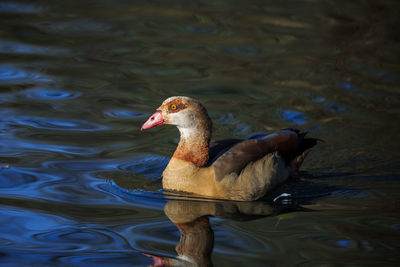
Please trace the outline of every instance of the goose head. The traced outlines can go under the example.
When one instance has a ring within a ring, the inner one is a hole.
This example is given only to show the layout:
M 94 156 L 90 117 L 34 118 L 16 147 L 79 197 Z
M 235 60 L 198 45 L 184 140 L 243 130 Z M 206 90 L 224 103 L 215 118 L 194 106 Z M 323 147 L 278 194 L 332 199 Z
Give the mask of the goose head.
M 196 100 L 188 97 L 180 96 L 174 96 L 166 99 L 156 111 L 143 125 L 140 129 L 145 130 L 163 124 L 175 125 L 179 130 L 181 134 L 181 138 L 185 138 L 196 135 L 205 135 L 209 138 L 211 134 L 211 129 L 212 123 L 205 108 Z

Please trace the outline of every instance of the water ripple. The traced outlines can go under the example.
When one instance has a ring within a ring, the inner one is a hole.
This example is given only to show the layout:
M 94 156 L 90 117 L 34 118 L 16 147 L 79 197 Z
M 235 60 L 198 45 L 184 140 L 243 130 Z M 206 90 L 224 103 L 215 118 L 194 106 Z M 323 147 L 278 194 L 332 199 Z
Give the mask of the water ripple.
M 314 103 L 324 103 L 324 106 L 332 112 L 342 112 L 347 110 L 348 109 L 344 106 L 334 102 L 327 102 L 325 97 L 320 96 L 318 97 L 311 98 Z
M 85 36 L 93 34 L 103 34 L 115 36 L 121 34 L 121 32 L 105 22 L 91 21 L 87 19 L 78 19 L 74 20 L 65 20 L 53 23 L 40 23 L 36 25 L 44 31 L 57 34 L 64 35 L 72 35 L 76 34 L 81 35 L 85 35 Z
M 214 35 L 219 33 L 220 31 L 220 30 L 216 28 L 213 29 L 211 28 L 202 27 L 190 25 L 185 28 L 190 32 L 195 33 L 206 34 L 210 34 Z
M 35 99 L 52 100 L 59 100 L 70 99 L 79 97 L 82 93 L 74 92 L 63 91 L 57 90 L 53 90 L 42 88 L 33 88 L 35 89 L 30 89 L 23 92 L 21 93 L 24 95 L 29 98 Z
M 29 76 L 25 71 L 19 70 L 15 70 L 15 69 L 2 65 L 4 66 L 0 66 L 0 81 L 4 81 L 13 80 L 23 79 Z
M 278 113 L 279 117 L 288 122 L 299 125 L 304 124 L 307 122 L 307 116 L 303 113 L 299 111 L 291 110 L 283 110 Z
M 236 119 L 232 113 L 222 115 L 219 119 L 216 120 L 217 123 L 222 125 L 226 125 L 229 127 L 235 126 L 234 127 L 236 128 L 233 130 L 236 135 L 242 135 L 249 131 L 251 128 L 251 126 L 247 124 L 240 121 L 241 120 Z
M 90 254 L 85 253 L 85 255 L 73 255 L 65 256 L 65 255 L 57 257 L 57 262 L 59 263 L 68 264 L 65 266 L 151 266 L 151 259 L 141 254 L 137 253 L 128 252 L 124 253 L 110 253 L 108 252 L 96 253 L 95 252 Z
M 0 144 L 0 153 L 9 156 L 16 155 L 20 156 L 20 154 L 25 155 L 30 152 L 55 152 L 63 154 L 78 155 L 91 155 L 98 154 L 101 150 L 101 148 L 93 147 L 74 146 L 58 145 L 41 142 L 28 141 L 23 139 L 14 138 L 2 138 L 3 143 Z
M 273 251 L 272 246 L 265 241 L 243 231 L 236 230 L 232 228 L 228 228 L 223 226 L 219 226 L 214 227 L 216 244 L 214 250 L 214 252 L 231 255 L 239 256 L 239 255 L 244 257 L 252 255 L 259 253 L 264 253 Z M 242 249 L 246 246 L 246 250 Z
M 148 209 L 158 210 L 162 210 L 167 200 L 162 192 L 151 191 L 141 190 L 140 189 L 136 190 L 127 190 L 116 185 L 113 181 L 112 183 L 107 183 L 99 184 L 98 188 L 102 191 L 112 195 L 117 196 L 120 200 L 124 200 L 131 205 L 133 205 L 136 207 L 142 207 Z
M 53 183 L 56 183 L 63 179 L 60 175 L 55 175 L 47 173 L 34 169 L 15 167 L 13 166 L 6 170 L 0 170 L 0 178 L 2 179 L 0 188 L 0 192 L 3 198 L 8 194 L 14 198 L 18 196 L 24 198 L 28 196 L 32 198 L 43 198 L 43 193 L 50 188 L 47 187 Z M 57 200 L 58 195 L 54 198 L 50 198 L 48 199 Z M 34 204 L 31 200 L 31 207 Z M 66 179 L 63 180 L 66 182 Z
M 241 45 L 243 46 L 238 46 L 226 47 L 221 50 L 225 53 L 241 56 L 257 56 L 260 54 L 257 50 L 257 49 L 251 46 Z
M 107 247 L 115 242 L 115 235 L 110 234 L 103 230 L 95 229 L 77 229 L 72 227 L 65 229 L 60 230 L 58 229 L 54 230 L 36 234 L 33 237 L 36 241 L 55 245 L 58 244 L 65 248 L 62 248 L 71 252 L 76 251 L 82 251 L 89 250 L 92 246 L 96 246 L 98 250 L 102 248 L 97 245 L 101 244 L 102 247 Z
M 33 81 L 38 82 L 51 82 L 52 80 L 42 74 L 32 72 L 28 72 L 11 66 L 4 65 L 0 65 L 0 84 L 3 83 L 19 83 L 28 81 L 33 82 Z
M 139 251 L 158 252 L 162 252 L 157 249 L 161 244 L 165 248 L 169 246 L 170 249 L 163 249 L 163 254 L 170 256 L 176 256 L 173 254 L 165 254 L 165 251 L 174 251 L 174 247 L 175 247 L 180 235 L 178 229 L 173 225 L 171 221 L 167 220 L 160 221 L 152 221 L 131 226 L 126 227 L 122 233 L 123 236 L 127 237 L 130 243 L 131 247 Z
M 149 114 L 131 110 L 124 110 L 120 109 L 122 110 L 110 110 L 104 111 L 104 114 L 110 117 L 119 118 L 141 118 L 149 116 Z
M 118 168 L 124 171 L 128 171 L 145 176 L 146 177 L 156 178 L 160 177 L 162 172 L 165 168 L 168 163 L 169 159 L 167 158 L 154 155 L 143 155 L 145 156 L 136 157 L 135 160 L 125 164 L 120 165 Z
M 38 46 L 31 45 L 14 42 L 0 38 L 0 53 L 5 53 L 9 54 L 13 53 L 30 54 L 45 54 L 49 52 L 49 49 Z M 0 11 L 1 9 L 1 3 L 0 5 Z
M 11 94 L 0 94 L 0 103 L 5 103 L 10 102 L 12 98 L 13 98 Z
M 9 168 L 1 168 L 0 171 L 0 188 L 15 188 L 19 186 L 34 182 L 38 180 L 38 177 L 35 175 L 18 171 L 12 167 L 7 167 Z
M 27 4 L 23 3 L 18 3 L 2 2 L 4 3 L 0 3 L 0 13 L 20 13 L 29 14 L 38 13 L 42 11 L 42 8 L 40 7 Z
M 35 117 L 23 116 L 17 119 L 16 122 L 19 125 L 24 125 L 40 129 L 58 130 L 69 131 L 99 131 L 108 129 L 108 127 L 106 126 L 91 122 L 75 119 L 67 119 Z
M 57 262 L 80 263 L 105 264 L 102 260 L 107 259 L 110 265 L 112 258 L 118 258 L 117 262 L 121 262 L 120 254 L 125 254 L 130 255 L 133 251 L 126 239 L 117 232 L 101 225 L 94 226 L 75 221 L 61 216 L 52 215 L 40 212 L 34 212 L 26 209 L 22 210 L 17 208 L 11 209 L 7 209 L 0 207 L 1 239 L 1 250 L 7 255 L 37 255 L 39 258 L 33 257 L 32 260 L 36 262 L 45 260 L 47 264 L 50 261 Z M 134 264 L 136 257 L 148 261 L 146 257 L 134 254 L 128 257 Z M 80 254 L 76 257 L 71 257 L 76 253 L 86 253 L 84 257 Z M 61 252 L 63 256 L 61 260 L 59 257 Z M 15 261 L 21 263 L 20 259 Z M 54 255 L 54 259 L 49 255 Z
M 139 175 L 150 178 L 159 178 L 162 172 L 166 166 L 168 162 L 168 158 L 155 155 L 143 155 L 135 157 L 122 159 L 104 159 L 82 160 L 84 159 L 76 160 L 52 161 L 45 162 L 43 166 L 47 167 L 45 168 L 68 170 L 75 171 L 89 171 L 94 170 L 97 172 L 104 171 L 119 170 Z
M 334 112 L 342 112 L 347 110 L 347 108 L 346 107 L 333 102 L 329 102 L 328 104 L 327 102 L 325 106 L 331 111 Z

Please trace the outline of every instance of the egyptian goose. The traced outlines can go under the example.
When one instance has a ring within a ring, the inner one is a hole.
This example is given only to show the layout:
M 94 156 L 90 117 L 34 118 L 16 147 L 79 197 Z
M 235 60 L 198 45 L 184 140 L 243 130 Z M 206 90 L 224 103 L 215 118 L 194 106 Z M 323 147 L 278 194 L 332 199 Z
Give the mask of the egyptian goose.
M 231 139 L 220 141 L 210 144 L 212 122 L 205 108 L 197 100 L 187 97 L 176 96 L 166 99 L 156 111 L 143 125 L 141 129 L 148 129 L 161 124 L 169 124 L 177 126 L 180 132 L 180 140 L 177 148 L 163 173 L 162 185 L 165 190 L 182 191 L 217 199 L 225 199 L 245 201 L 255 200 L 263 196 L 277 185 L 296 175 L 309 149 L 315 145 L 318 139 L 310 138 L 305 138 L 305 134 L 293 129 L 284 129 L 268 135 L 258 135 L 249 139 L 242 140 L 238 139 Z

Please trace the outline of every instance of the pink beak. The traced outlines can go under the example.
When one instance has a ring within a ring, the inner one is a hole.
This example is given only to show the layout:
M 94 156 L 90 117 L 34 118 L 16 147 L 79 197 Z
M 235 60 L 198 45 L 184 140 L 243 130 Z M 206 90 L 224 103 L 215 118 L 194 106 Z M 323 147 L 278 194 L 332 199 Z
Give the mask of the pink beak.
M 162 112 L 159 110 L 158 110 L 142 125 L 141 130 L 143 130 L 148 129 L 164 123 L 164 120 L 162 116 Z

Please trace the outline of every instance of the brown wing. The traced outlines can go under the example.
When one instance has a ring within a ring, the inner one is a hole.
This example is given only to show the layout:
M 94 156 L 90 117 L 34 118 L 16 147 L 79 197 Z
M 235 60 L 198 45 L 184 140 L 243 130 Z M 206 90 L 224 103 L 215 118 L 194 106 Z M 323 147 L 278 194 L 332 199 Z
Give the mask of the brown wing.
M 288 161 L 296 155 L 300 140 L 304 135 L 289 129 L 279 131 L 259 139 L 251 139 L 243 141 L 233 146 L 222 155 L 216 159 L 212 165 L 215 171 L 215 179 L 218 181 L 227 175 L 233 172 L 239 174 L 242 169 L 249 163 L 257 160 L 263 157 L 267 154 L 279 151 Z
M 243 141 L 243 139 L 227 139 L 225 140 L 221 140 L 210 144 L 209 153 L 209 160 L 206 166 L 207 167 L 213 164 L 216 159 L 218 158 L 235 145 Z

